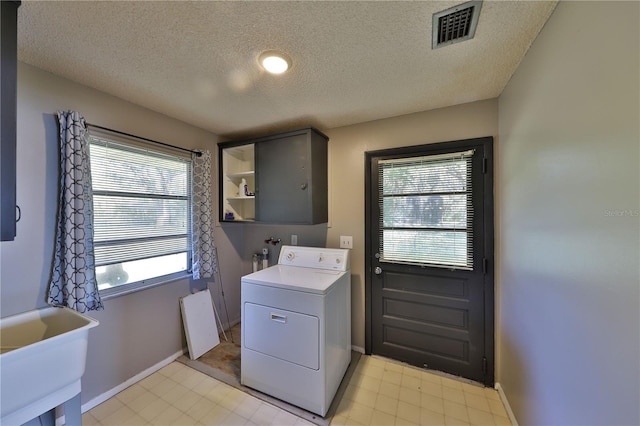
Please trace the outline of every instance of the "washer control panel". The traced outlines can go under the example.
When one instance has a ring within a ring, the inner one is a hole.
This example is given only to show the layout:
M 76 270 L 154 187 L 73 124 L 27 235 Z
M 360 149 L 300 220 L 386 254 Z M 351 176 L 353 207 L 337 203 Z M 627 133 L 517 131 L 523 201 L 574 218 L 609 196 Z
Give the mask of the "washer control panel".
M 282 246 L 278 263 L 283 265 L 340 271 L 344 271 L 349 270 L 350 266 L 349 261 L 349 249 L 337 249 L 313 247 L 293 246 Z

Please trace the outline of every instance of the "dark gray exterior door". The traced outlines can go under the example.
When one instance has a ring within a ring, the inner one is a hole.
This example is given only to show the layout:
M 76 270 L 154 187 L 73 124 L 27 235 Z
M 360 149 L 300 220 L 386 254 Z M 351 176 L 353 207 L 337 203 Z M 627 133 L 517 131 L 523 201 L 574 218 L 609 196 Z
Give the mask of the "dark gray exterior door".
M 493 209 L 492 137 L 367 153 L 367 209 L 366 278 L 367 352 L 399 360 L 418 366 L 450 373 L 492 386 L 494 381 L 493 360 Z

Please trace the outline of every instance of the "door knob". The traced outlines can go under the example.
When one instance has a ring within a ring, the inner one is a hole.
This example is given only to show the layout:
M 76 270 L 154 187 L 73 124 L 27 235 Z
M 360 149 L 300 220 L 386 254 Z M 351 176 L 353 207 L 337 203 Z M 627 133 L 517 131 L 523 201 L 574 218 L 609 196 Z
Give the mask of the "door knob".
M 380 275 L 382 273 L 382 269 L 379 267 L 375 267 L 374 272 L 376 275 Z

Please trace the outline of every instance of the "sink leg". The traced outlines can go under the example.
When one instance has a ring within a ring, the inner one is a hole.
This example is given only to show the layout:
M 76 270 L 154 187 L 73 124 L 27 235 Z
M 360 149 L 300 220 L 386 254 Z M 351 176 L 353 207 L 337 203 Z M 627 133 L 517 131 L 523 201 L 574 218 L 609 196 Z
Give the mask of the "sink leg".
M 64 403 L 65 421 L 66 426 L 82 426 L 81 400 L 81 395 L 79 392 L 77 395 L 68 400 Z

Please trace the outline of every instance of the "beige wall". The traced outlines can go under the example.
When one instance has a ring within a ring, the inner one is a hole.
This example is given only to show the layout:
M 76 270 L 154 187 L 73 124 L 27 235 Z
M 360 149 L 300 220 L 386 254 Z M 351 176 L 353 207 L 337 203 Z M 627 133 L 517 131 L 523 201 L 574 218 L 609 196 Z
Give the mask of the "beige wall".
M 340 235 L 353 235 L 354 246 L 351 259 L 352 265 L 352 344 L 363 349 L 365 345 L 364 266 L 365 215 L 364 210 L 365 152 L 375 150 L 487 136 L 492 136 L 497 139 L 498 127 L 497 100 L 494 99 L 370 122 L 328 130 L 324 132 L 330 137 L 329 148 L 330 176 L 330 225 L 327 235 L 327 247 L 338 247 Z
M 58 166 L 58 134 L 56 110 L 78 110 L 91 123 L 190 148 L 214 149 L 217 137 L 213 134 L 43 71 L 23 63 L 18 63 L 17 137 L 17 200 L 22 212 L 15 241 L 1 243 L 0 270 L 1 313 L 2 317 L 46 306 L 46 295 L 52 259 L 57 198 Z M 202 288 L 205 284 L 184 279 L 143 291 L 107 300 L 103 311 L 89 313 L 100 321 L 100 325 L 90 332 L 88 360 L 85 374 L 82 381 L 83 403 L 122 383 L 137 374 L 181 350 L 184 342 L 179 306 L 179 297 L 189 294 L 192 288 Z M 224 233 L 215 236 L 223 253 L 221 263 L 237 265 L 239 256 Z M 240 273 L 233 268 L 226 268 L 231 275 Z
M 500 138 L 499 211 L 501 333 L 499 379 L 520 424 L 553 425 L 640 424 L 640 308 L 639 304 L 640 270 L 640 117 L 639 57 L 640 47 L 640 4 L 636 2 L 560 2 L 499 99 Z
M 640 399 L 639 330 L 640 245 L 639 106 L 639 4 L 635 2 L 561 2 L 499 99 L 483 101 L 323 131 L 330 137 L 330 224 L 311 227 L 280 227 L 235 224 L 219 226 L 214 230 L 231 323 L 239 318 L 239 278 L 250 270 L 250 254 L 261 247 L 263 238 L 273 235 L 287 241 L 294 232 L 302 245 L 338 246 L 339 235 L 353 235 L 352 270 L 352 344 L 364 348 L 364 156 L 366 151 L 493 135 L 496 160 L 496 257 L 499 266 L 496 287 L 496 378 L 502 384 L 521 424 L 640 424 L 637 404 Z M 57 172 L 57 126 L 53 115 L 57 109 L 77 109 L 92 123 L 193 148 L 215 148 L 216 135 L 20 63 L 18 77 L 18 200 L 23 214 L 16 241 L 0 243 L 0 284 L 2 317 L 44 306 L 53 242 Z M 105 311 L 94 314 L 102 324 L 90 334 L 90 357 L 83 383 L 83 402 L 92 399 L 181 349 L 184 343 L 177 298 L 204 284 L 184 280 L 107 301 Z

